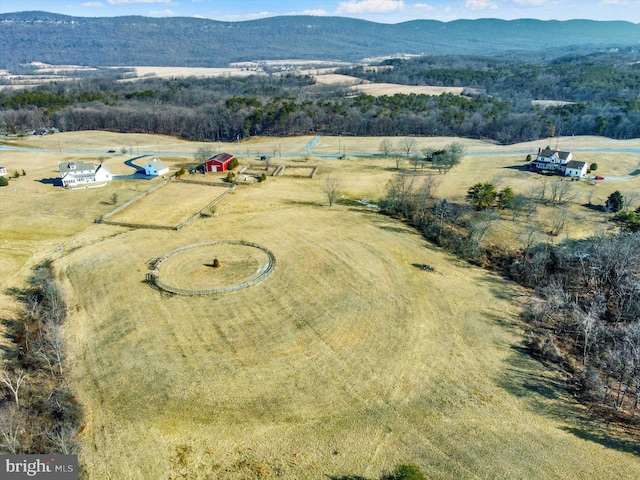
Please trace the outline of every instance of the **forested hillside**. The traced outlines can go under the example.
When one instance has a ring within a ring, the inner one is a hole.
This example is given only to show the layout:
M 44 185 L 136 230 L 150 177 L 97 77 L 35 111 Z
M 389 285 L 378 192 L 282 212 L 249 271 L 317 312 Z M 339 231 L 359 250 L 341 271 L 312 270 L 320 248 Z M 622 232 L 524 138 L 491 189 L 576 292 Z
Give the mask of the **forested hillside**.
M 504 144 L 538 139 L 556 135 L 602 135 L 619 139 L 640 137 L 640 64 L 634 61 L 637 51 L 630 49 L 564 57 L 542 62 L 538 57 L 528 60 L 467 56 L 434 56 L 403 60 L 391 60 L 374 67 L 349 69 L 342 72 L 371 80 L 402 83 L 469 87 L 463 96 L 448 94 L 438 96 L 397 94 L 390 96 L 356 94 L 345 87 L 316 85 L 313 77 L 294 74 L 201 79 L 193 78 L 165 80 L 154 77 L 133 82 L 122 82 L 115 78 L 88 78 L 73 82 L 53 83 L 30 90 L 6 90 L 0 94 L 0 123 L 10 134 L 20 134 L 32 129 L 52 127 L 67 131 L 96 129 L 123 132 L 157 133 L 197 140 L 234 140 L 257 135 L 281 136 L 322 132 L 339 135 L 455 136 L 492 139 Z
M 508 21 L 493 19 L 447 21 L 419 20 L 391 25 L 338 17 L 284 16 L 244 22 L 223 22 L 194 18 L 165 18 L 131 17 L 89 18 L 67 16 L 43 12 L 21 12 L 0 15 L 0 68 L 15 69 L 21 64 L 36 61 L 54 64 L 68 64 L 102 66 L 150 65 L 159 66 L 224 66 L 231 62 L 282 59 L 310 59 L 359 61 L 364 58 L 402 53 L 419 55 L 464 54 L 496 55 L 511 52 L 546 51 L 577 46 L 622 46 L 637 45 L 640 41 L 640 25 L 624 22 L 514 20 Z
M 382 62 L 386 68 L 367 68 L 359 67 L 339 70 L 340 72 L 376 82 L 388 82 L 412 85 L 460 86 L 474 89 L 493 99 L 500 99 L 510 102 L 509 110 L 512 114 L 533 115 L 538 121 L 522 127 L 526 130 L 519 133 L 513 132 L 522 124 L 518 121 L 511 124 L 511 140 L 496 132 L 477 131 L 473 136 L 486 136 L 500 141 L 525 140 L 534 135 L 539 121 L 546 121 L 550 129 L 549 134 L 601 135 L 613 138 L 635 138 L 640 136 L 640 66 L 637 48 L 629 48 L 563 56 L 547 61 L 531 57 L 504 59 L 474 56 L 429 56 L 405 60 L 393 59 Z M 462 124 L 469 119 L 460 117 Z

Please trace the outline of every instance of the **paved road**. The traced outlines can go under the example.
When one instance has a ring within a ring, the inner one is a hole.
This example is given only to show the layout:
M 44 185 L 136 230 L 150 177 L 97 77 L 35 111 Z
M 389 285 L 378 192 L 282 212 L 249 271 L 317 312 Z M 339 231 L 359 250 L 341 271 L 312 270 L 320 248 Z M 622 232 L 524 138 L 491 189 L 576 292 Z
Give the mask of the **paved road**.
M 21 147 L 6 145 L 0 145 L 0 151 L 36 152 L 43 153 L 57 153 L 83 155 L 105 155 L 104 150 L 74 150 L 44 149 L 28 147 Z M 143 151 L 138 153 L 138 156 L 125 161 L 124 163 L 131 167 L 136 169 L 136 173 L 129 175 L 118 175 L 119 179 L 139 179 L 148 178 L 144 174 L 140 175 L 140 168 L 132 163 L 134 160 L 148 156 L 194 156 L 196 153 L 174 152 L 157 152 L 159 151 L 147 152 Z M 472 151 L 465 152 L 465 156 L 474 157 L 489 157 L 509 155 L 524 155 L 531 154 L 532 150 L 523 150 L 519 149 L 507 150 L 509 149 L 498 152 Z M 572 152 L 597 153 L 605 154 L 610 153 L 630 153 L 640 156 L 640 149 L 573 149 Z M 322 136 L 322 132 L 313 138 L 303 149 L 302 152 L 280 155 L 285 158 L 297 157 L 311 152 Z M 640 168 L 626 175 L 605 177 L 605 181 L 627 180 L 640 175 Z M 349 157 L 383 157 L 382 153 L 356 153 L 350 152 Z M 340 158 L 340 154 L 336 153 L 334 154 L 316 154 L 314 155 L 327 159 L 333 159 Z M 253 157 L 256 155 L 241 154 L 236 154 L 237 157 Z

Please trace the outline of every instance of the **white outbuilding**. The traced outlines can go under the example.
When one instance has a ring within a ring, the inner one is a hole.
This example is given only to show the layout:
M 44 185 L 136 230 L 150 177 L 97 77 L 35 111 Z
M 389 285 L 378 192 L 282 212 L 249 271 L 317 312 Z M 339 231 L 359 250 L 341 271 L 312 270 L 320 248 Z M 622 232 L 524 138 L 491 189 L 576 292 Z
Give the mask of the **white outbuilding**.
M 576 178 L 584 178 L 587 174 L 587 163 L 579 161 L 569 161 L 565 166 L 564 172 L 565 176 L 568 176 Z
M 144 167 L 145 175 L 150 176 L 157 176 L 162 175 L 169 172 L 169 168 L 161 159 L 154 158 L 153 160 L 148 162 Z

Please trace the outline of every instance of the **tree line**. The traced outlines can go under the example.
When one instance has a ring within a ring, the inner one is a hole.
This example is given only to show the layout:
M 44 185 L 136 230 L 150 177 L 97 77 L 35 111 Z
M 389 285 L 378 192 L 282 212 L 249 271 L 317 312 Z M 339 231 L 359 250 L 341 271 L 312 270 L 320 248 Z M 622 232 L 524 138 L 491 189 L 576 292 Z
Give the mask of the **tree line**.
M 399 94 L 379 97 L 363 94 L 355 94 L 341 86 L 327 87 L 314 86 L 314 80 L 309 76 L 288 75 L 284 76 L 256 76 L 240 79 L 203 79 L 166 80 L 152 79 L 129 83 L 106 79 L 96 80 L 89 79 L 70 84 L 45 85 L 34 90 L 0 93 L 0 126 L 12 135 L 31 130 L 54 127 L 64 131 L 75 131 L 92 129 L 170 135 L 200 141 L 231 141 L 257 135 L 283 136 L 324 132 L 337 135 L 372 136 L 433 135 L 490 138 L 506 143 L 549 136 L 552 130 L 548 120 L 535 112 L 523 113 L 511 111 L 509 103 L 483 95 L 468 98 L 449 94 L 438 96 Z
M 67 306 L 62 293 L 56 281 L 51 261 L 45 261 L 34 269 L 27 286 L 23 289 L 14 289 L 10 292 L 20 301 L 22 308 L 16 317 L 5 322 L 12 347 L 6 350 L 4 364 L 0 374 L 0 395 L 5 398 L 0 403 L 0 452 L 7 454 L 37 454 L 50 453 L 73 454 L 78 452 L 80 445 L 77 437 L 82 421 L 82 411 L 67 381 L 66 350 L 62 330 L 67 311 Z
M 533 355 L 570 373 L 574 393 L 623 422 L 634 420 L 640 408 L 640 234 L 629 228 L 613 234 L 598 234 L 580 241 L 571 240 L 555 244 L 543 241 L 540 232 L 532 225 L 518 236 L 520 247 L 488 246 L 482 242 L 497 220 L 522 215 L 531 216 L 539 204 L 556 205 L 551 235 L 559 235 L 567 219 L 565 204 L 572 198 L 571 183 L 558 180 L 547 182 L 525 195 L 515 194 L 509 186 L 499 190 L 492 182 L 477 183 L 469 187 L 465 203 L 457 203 L 435 196 L 439 182 L 437 175 L 421 175 L 410 171 L 399 174 L 389 181 L 381 207 L 383 213 L 403 219 L 421 231 L 426 238 L 469 261 L 499 271 L 507 277 L 531 289 L 531 296 L 523 310 L 523 318 L 529 327 L 525 343 Z M 624 198 L 620 192 L 613 192 L 601 210 L 615 222 L 622 211 Z
M 92 129 L 170 135 L 200 141 L 231 141 L 258 135 L 285 136 L 322 132 L 338 135 L 371 136 L 457 136 L 492 140 L 505 144 L 539 139 L 560 134 L 588 134 L 622 138 L 640 137 L 640 68 L 635 62 L 627 62 L 629 53 L 569 57 L 535 64 L 517 60 L 476 57 L 425 57 L 409 60 L 389 60 L 374 68 L 345 69 L 341 71 L 369 80 L 421 85 L 470 86 L 463 96 L 448 94 L 437 96 L 406 94 L 375 96 L 359 93 L 341 86 L 318 86 L 311 76 L 294 74 L 200 79 L 143 79 L 133 82 L 122 82 L 126 72 L 112 78 L 84 78 L 74 82 L 54 83 L 31 89 L 0 92 L 0 129 L 15 134 L 40 128 L 56 127 L 66 132 Z M 547 108 L 535 103 L 536 98 L 561 102 Z
M 524 114 L 538 112 L 553 128 L 552 134 L 599 135 L 615 138 L 637 138 L 640 134 L 638 123 L 640 119 L 640 66 L 635 59 L 636 53 L 634 47 L 595 52 L 569 55 L 546 59 L 537 56 L 520 58 L 510 57 L 501 58 L 474 56 L 428 56 L 409 59 L 391 59 L 372 67 L 343 68 L 338 72 L 377 82 L 387 82 L 414 85 L 430 85 L 467 87 L 469 95 L 473 96 L 479 91 L 493 98 L 509 102 L 509 111 Z M 562 103 L 546 108 L 534 100 L 548 100 Z

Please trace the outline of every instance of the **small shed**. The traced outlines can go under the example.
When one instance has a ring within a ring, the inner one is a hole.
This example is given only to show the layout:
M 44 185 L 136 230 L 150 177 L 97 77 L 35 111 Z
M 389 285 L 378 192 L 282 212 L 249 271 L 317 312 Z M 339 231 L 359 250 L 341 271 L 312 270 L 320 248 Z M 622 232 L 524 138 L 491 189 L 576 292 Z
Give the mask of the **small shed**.
M 7 171 L 5 167 L 0 166 L 0 176 L 4 176 L 7 175 Z
M 221 172 L 229 170 L 229 163 L 234 159 L 233 155 L 226 153 L 220 153 L 207 160 L 203 165 L 203 169 L 204 173 L 211 172 Z
M 145 175 L 150 176 L 157 176 L 162 175 L 169 172 L 169 167 L 160 159 L 155 158 L 148 162 L 144 167 Z

